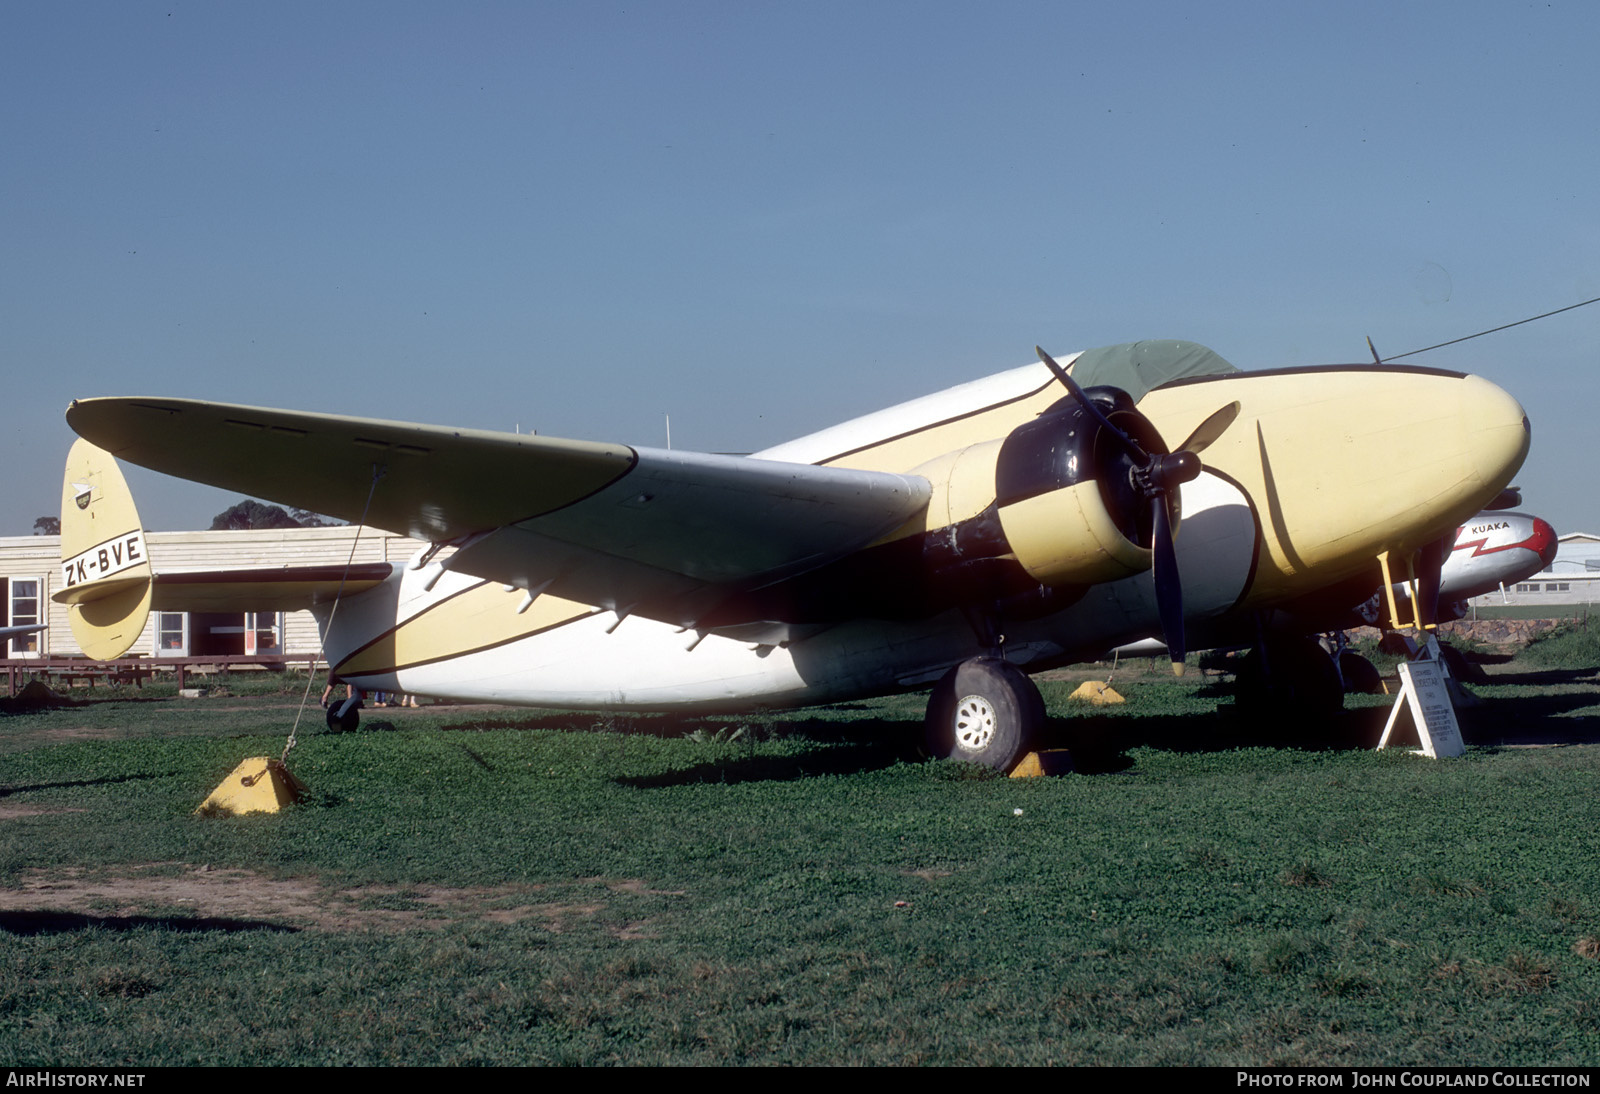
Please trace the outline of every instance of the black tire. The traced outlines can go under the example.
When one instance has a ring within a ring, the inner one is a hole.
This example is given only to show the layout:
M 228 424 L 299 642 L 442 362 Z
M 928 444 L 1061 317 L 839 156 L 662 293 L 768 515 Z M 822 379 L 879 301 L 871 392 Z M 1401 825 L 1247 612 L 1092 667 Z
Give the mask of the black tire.
M 350 732 L 355 730 L 359 723 L 360 701 L 341 700 L 332 704 L 327 708 L 326 719 L 328 729 L 333 732 Z
M 1045 707 L 1038 689 L 1025 673 L 1001 658 L 983 657 L 966 661 L 947 672 L 930 694 L 925 723 L 925 738 L 928 750 L 934 757 L 964 760 L 1009 773 L 1028 751 L 1045 723 Z
M 1270 640 L 1266 653 L 1266 666 L 1262 662 L 1262 649 L 1252 650 L 1241 664 L 1236 676 L 1238 706 L 1250 710 L 1293 710 L 1317 716 L 1336 713 L 1343 708 L 1343 689 L 1332 659 L 1315 640 L 1302 636 L 1279 636 Z
M 1442 641 L 1439 644 L 1440 657 L 1458 684 L 1474 683 L 1481 684 L 1488 682 L 1488 677 L 1481 667 L 1468 660 L 1462 651 Z
M 1345 649 L 1339 656 L 1338 667 L 1344 682 L 1345 692 L 1356 694 L 1384 694 L 1381 675 L 1371 661 L 1350 649 Z

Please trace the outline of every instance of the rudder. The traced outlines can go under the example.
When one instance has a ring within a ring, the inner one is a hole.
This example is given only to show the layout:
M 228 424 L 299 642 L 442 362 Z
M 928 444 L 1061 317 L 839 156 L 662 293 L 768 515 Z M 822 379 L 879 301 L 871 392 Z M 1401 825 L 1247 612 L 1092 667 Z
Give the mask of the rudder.
M 116 659 L 128 650 L 143 631 L 151 605 L 153 574 L 140 519 L 124 477 L 111 454 L 80 438 L 69 451 L 64 475 L 61 508 L 61 588 L 51 599 L 67 604 L 72 633 L 86 656 L 101 660 Z

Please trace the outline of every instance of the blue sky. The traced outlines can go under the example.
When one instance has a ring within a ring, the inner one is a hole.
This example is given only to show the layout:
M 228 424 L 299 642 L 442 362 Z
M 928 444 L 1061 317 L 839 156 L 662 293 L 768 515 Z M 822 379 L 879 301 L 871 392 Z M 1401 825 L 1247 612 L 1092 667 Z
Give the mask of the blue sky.
M 1245 369 L 1366 359 L 1364 336 L 1392 355 L 1600 295 L 1600 208 L 1597 203 L 1600 6 L 1592 3 L 570 3 L 119 3 L 0 5 L 0 361 L 9 380 L 1 534 L 21 535 L 58 504 L 70 398 L 112 394 L 174 395 L 658 445 L 670 414 L 675 447 L 753 450 L 891 403 L 1031 360 L 1035 342 L 1061 352 L 1153 336 L 1198 339 Z M 1600 384 L 1600 304 L 1411 360 L 1485 374 L 1521 399 L 1536 427 L 1533 453 L 1519 478 L 1528 506 L 1564 531 L 1600 531 L 1593 439 Z M 236 497 L 135 471 L 129 473 L 151 528 L 201 527 Z

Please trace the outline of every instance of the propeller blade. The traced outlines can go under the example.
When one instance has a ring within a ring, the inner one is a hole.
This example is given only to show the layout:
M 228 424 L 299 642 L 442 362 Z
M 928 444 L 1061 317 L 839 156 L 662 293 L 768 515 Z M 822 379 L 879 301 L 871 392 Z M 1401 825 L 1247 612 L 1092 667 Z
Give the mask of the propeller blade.
M 1453 535 L 1427 543 L 1420 551 L 1418 582 L 1418 603 L 1415 608 L 1415 616 L 1420 623 L 1429 624 L 1436 622 L 1442 579 L 1442 565 L 1453 547 Z
M 1052 357 L 1036 345 L 1036 353 L 1089 415 L 1122 443 L 1137 465 L 1130 469 L 1130 478 L 1153 506 L 1151 539 L 1153 584 L 1162 631 L 1171 656 L 1174 674 L 1182 676 L 1186 651 L 1182 591 L 1174 544 L 1174 527 L 1180 503 L 1180 484 L 1194 480 L 1204 468 L 1197 452 L 1214 442 L 1233 422 L 1241 409 L 1237 400 L 1210 414 L 1175 453 L 1155 454 L 1148 452 L 1132 437 L 1113 424 L 1089 396 Z
M 1166 498 L 1158 495 L 1152 499 L 1153 511 L 1153 564 L 1152 569 L 1156 599 L 1164 638 L 1170 654 L 1174 675 L 1179 677 L 1183 674 L 1186 651 L 1182 592 Z
M 1098 406 L 1066 371 L 1047 353 L 1037 345 L 1035 350 L 1042 362 L 1046 364 L 1069 392 L 1100 425 L 1118 439 L 1127 451 L 1142 463 L 1149 463 L 1149 453 L 1133 438 L 1111 422 Z
M 1081 401 L 1085 401 L 1081 389 L 1065 370 L 1055 359 L 1036 344 L 1036 353 L 1042 362 L 1046 364 L 1062 384 L 1067 387 L 1070 392 Z
M 1240 403 L 1236 400 L 1214 412 L 1197 427 L 1190 435 L 1175 451 L 1195 453 L 1202 451 L 1216 440 L 1230 427 L 1240 412 Z
M 1522 506 L 1521 489 L 1515 486 L 1509 486 L 1483 507 L 1486 511 L 1494 511 L 1512 509 Z

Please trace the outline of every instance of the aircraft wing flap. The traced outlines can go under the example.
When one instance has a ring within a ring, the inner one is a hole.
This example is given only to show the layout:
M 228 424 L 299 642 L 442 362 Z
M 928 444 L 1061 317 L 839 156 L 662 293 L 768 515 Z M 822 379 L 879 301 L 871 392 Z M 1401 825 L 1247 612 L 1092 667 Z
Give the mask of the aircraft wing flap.
M 739 581 L 758 575 L 768 579 L 814 566 L 864 545 L 896 527 L 925 504 L 931 489 L 922 478 L 754 459 L 639 448 L 634 470 L 585 501 L 516 526 L 573 545 L 603 545 L 604 552 L 710 584 Z

